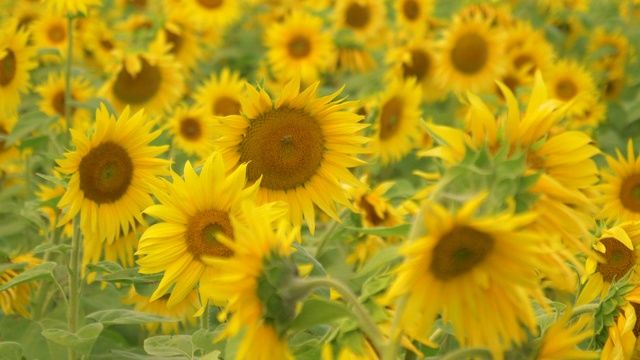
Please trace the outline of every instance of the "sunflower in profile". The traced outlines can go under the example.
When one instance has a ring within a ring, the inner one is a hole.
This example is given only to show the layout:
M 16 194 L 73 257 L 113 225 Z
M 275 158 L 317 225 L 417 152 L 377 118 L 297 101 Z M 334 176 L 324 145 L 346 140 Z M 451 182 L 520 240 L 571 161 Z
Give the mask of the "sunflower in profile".
M 183 4 L 185 11 L 192 15 L 190 17 L 200 29 L 214 29 L 218 32 L 222 32 L 227 27 L 239 19 L 242 13 L 241 2 L 236 0 L 184 0 Z
M 194 155 L 201 159 L 207 158 L 214 150 L 214 143 L 215 135 L 213 126 L 216 122 L 213 116 L 209 115 L 205 108 L 196 105 L 189 107 L 182 105 L 175 110 L 168 122 L 166 127 L 173 138 L 173 144 L 176 148 L 180 149 L 189 155 Z
M 429 18 L 434 10 L 435 1 L 431 0 L 400 0 L 395 2 L 394 3 L 395 15 L 396 23 L 399 27 L 401 32 L 406 32 L 412 36 L 420 37 L 425 34 L 428 29 Z
M 441 312 L 443 324 L 450 324 L 461 347 L 488 347 L 495 359 L 502 359 L 503 351 L 513 345 L 519 346 L 527 339 L 528 333 L 537 334 L 537 321 L 530 299 L 537 299 L 541 304 L 545 303 L 545 298 L 537 280 L 536 269 L 540 269 L 543 273 L 569 274 L 571 270 L 560 261 L 557 266 L 548 266 L 546 260 L 557 256 L 557 247 L 550 244 L 548 237 L 522 230 L 523 226 L 535 220 L 535 215 L 528 212 L 514 214 L 514 208 L 493 214 L 477 214 L 486 196 L 479 195 L 462 204 L 458 210 L 451 212 L 442 205 L 429 201 L 425 202 L 418 218 L 426 232 L 403 245 L 399 252 L 406 258 L 396 271 L 397 277 L 388 290 L 384 300 L 390 302 L 400 297 L 406 297 L 406 307 L 400 318 L 400 323 L 410 336 L 427 344 L 436 319 Z
M 601 196 L 596 201 L 603 206 L 599 214 L 599 218 L 604 218 L 611 222 L 622 221 L 633 221 L 640 220 L 640 157 L 636 158 L 634 148 L 633 142 L 630 138 L 627 145 L 627 158 L 617 149 L 617 160 L 613 157 L 609 155 L 605 155 L 608 166 L 612 173 L 603 171 L 602 176 L 602 183 L 596 187 L 601 191 Z
M 194 315 L 201 306 L 197 290 L 193 290 L 181 301 L 173 307 L 167 307 L 168 294 L 152 302 L 149 297 L 137 293 L 134 286 L 131 286 L 129 293 L 122 299 L 122 304 L 133 305 L 133 310 L 150 314 L 163 316 L 178 319 L 181 321 L 169 322 L 152 322 L 140 325 L 152 336 L 159 332 L 165 335 L 176 334 L 180 334 L 182 329 L 186 329 L 193 328 L 197 323 L 197 319 Z
M 70 128 L 74 150 L 64 154 L 64 159 L 56 159 L 58 172 L 71 176 L 67 191 L 58 203 L 58 208 L 67 210 L 57 226 L 63 226 L 79 214 L 81 230 L 88 236 L 96 236 L 101 240 L 111 244 L 121 231 L 125 234 L 136 227 L 136 221 L 143 224 L 142 211 L 154 203 L 151 195 L 162 183 L 158 177 L 168 173 L 168 161 L 157 157 L 168 149 L 168 145 L 160 146 L 148 145 L 160 135 L 160 131 L 152 131 L 152 123 L 146 121 L 146 115 L 141 111 L 131 115 L 129 107 L 125 109 L 117 120 L 110 114 L 103 103 L 96 112 L 95 129 L 91 137 Z
M 18 314 L 26 318 L 30 316 L 29 312 L 26 308 L 30 305 L 31 293 L 31 289 L 38 286 L 36 281 L 34 281 L 14 286 L 0 293 L 0 308 L 4 314 Z M 7 262 L 15 264 L 26 263 L 23 270 L 9 268 L 9 269 L 0 272 L 0 285 L 3 285 L 18 275 L 24 270 L 28 270 L 34 266 L 39 264 L 43 261 L 37 258 L 32 254 L 26 254 L 7 259 L 3 263 L 5 266 Z
M 239 115 L 241 108 L 241 100 L 245 92 L 245 80 L 241 77 L 239 72 L 231 70 L 225 67 L 219 74 L 213 74 L 202 85 L 197 88 L 194 98 L 198 105 L 202 106 L 205 110 L 206 114 L 220 116 Z
M 580 316 L 576 321 L 571 322 L 572 314 L 571 308 L 567 308 L 564 312 L 546 331 L 541 339 L 540 345 L 533 360 L 552 360 L 581 359 L 586 360 L 591 359 L 595 360 L 600 359 L 600 353 L 596 351 L 582 350 L 577 347 L 584 340 L 590 339 L 594 336 L 593 323 L 593 319 L 585 315 Z M 602 357 L 602 359 L 610 359 L 610 357 Z
M 413 149 L 421 134 L 420 130 L 421 112 L 420 105 L 422 96 L 421 89 L 416 83 L 415 78 L 410 78 L 405 81 L 393 81 L 380 97 L 378 115 L 374 120 L 372 140 L 369 144 L 369 149 L 374 157 L 379 157 L 383 166 L 399 161 Z
M 185 88 L 183 75 L 178 64 L 173 56 L 165 54 L 167 49 L 163 48 L 152 48 L 149 52 L 141 53 L 135 53 L 120 57 L 118 62 L 112 70 L 112 76 L 108 79 L 98 93 L 107 99 L 118 111 L 122 111 L 125 107 L 130 106 L 133 112 L 144 108 L 151 116 L 162 115 L 165 110 L 169 110 L 181 97 Z
M 336 0 L 333 10 L 334 22 L 337 31 L 346 30 L 356 39 L 362 41 L 366 41 L 379 35 L 381 29 L 384 24 L 386 13 L 384 1 L 378 0 Z
M 338 219 L 335 202 L 354 209 L 341 182 L 355 187 L 363 185 L 347 169 L 366 163 L 355 156 L 366 151 L 361 146 L 369 141 L 357 133 L 369 125 L 359 123 L 361 116 L 343 110 L 356 106 L 354 102 L 333 101 L 340 91 L 324 97 L 317 97 L 318 82 L 300 92 L 300 78 L 295 78 L 284 86 L 281 97 L 274 102 L 264 89 L 247 86 L 248 97 L 242 100 L 242 115 L 233 115 L 222 118 L 218 131 L 220 137 L 216 142 L 225 158 L 225 163 L 233 169 L 247 162 L 247 181 L 252 184 L 261 179 L 258 194 L 258 204 L 276 201 L 283 201 L 289 204 L 291 219 L 294 225 L 301 226 L 303 214 L 312 233 L 315 228 L 315 215 L 314 204 L 333 219 Z
M 28 91 L 30 87 L 30 76 L 29 71 L 33 69 L 37 66 L 37 62 L 35 61 L 36 51 L 33 47 L 28 45 L 29 33 L 23 28 L 19 27 L 17 21 L 8 21 L 0 32 L 0 99 L 0 117 L 8 117 L 16 114 L 18 105 L 21 103 L 20 94 Z
M 565 103 L 570 103 L 568 115 L 573 116 L 580 116 L 585 112 L 588 106 L 597 95 L 596 88 L 592 76 L 584 67 L 574 60 L 565 60 L 559 61 L 548 69 L 545 74 L 545 81 L 548 86 L 550 96 L 560 100 Z
M 89 129 L 91 125 L 91 114 L 87 109 L 81 108 L 71 107 L 71 116 L 67 117 L 65 111 L 65 78 L 58 74 L 50 73 L 46 82 L 37 87 L 36 92 L 43 98 L 38 104 L 41 111 L 50 117 L 59 116 L 58 122 L 54 123 L 53 128 L 58 132 L 66 131 L 68 125 L 82 132 Z M 88 80 L 78 77 L 72 77 L 70 84 L 71 86 L 71 97 L 73 101 L 81 103 L 93 97 L 95 91 Z
M 437 62 L 437 73 L 443 86 L 458 92 L 470 90 L 476 92 L 490 89 L 493 85 L 493 81 L 504 71 L 504 60 L 503 34 L 501 30 L 491 27 L 491 19 L 484 19 L 477 16 L 464 21 L 460 18 L 456 17 L 439 45 L 440 53 Z
M 242 201 L 255 201 L 260 181 L 245 188 L 247 167 L 245 163 L 225 177 L 225 164 L 217 151 L 206 159 L 199 176 L 195 171 L 190 162 L 185 163 L 183 180 L 176 172 L 172 173 L 173 183 L 167 182 L 154 193 L 161 204 L 148 207 L 145 213 L 161 221 L 151 226 L 142 234 L 136 255 L 141 256 L 137 261 L 140 266 L 139 273 L 150 274 L 164 271 L 164 275 L 158 287 L 151 297 L 151 302 L 165 295 L 171 286 L 175 284 L 166 304 L 171 307 L 179 303 L 200 283 L 201 296 L 204 288 L 203 279 L 216 279 L 225 268 L 206 265 L 201 258 L 208 256 L 226 260 L 234 255 L 234 251 L 220 241 L 219 237 L 223 234 L 230 239 L 236 239 L 235 228 L 232 224 L 233 219 L 247 222 L 248 218 L 240 206 Z M 283 215 L 283 208 L 268 204 L 257 208 L 258 216 L 273 220 Z
M 333 42 L 330 33 L 323 31 L 322 18 L 304 12 L 294 11 L 280 23 L 273 23 L 267 28 L 264 42 L 267 49 L 266 57 L 271 69 L 277 78 L 287 82 L 298 74 L 306 85 L 318 80 L 320 73 L 326 70 L 333 62 Z

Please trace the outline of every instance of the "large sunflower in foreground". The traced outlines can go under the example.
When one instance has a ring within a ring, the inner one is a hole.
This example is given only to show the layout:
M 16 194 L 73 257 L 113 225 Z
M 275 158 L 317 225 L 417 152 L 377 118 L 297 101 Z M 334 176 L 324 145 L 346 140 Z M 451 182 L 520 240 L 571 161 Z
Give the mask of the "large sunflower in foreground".
M 605 155 L 609 168 L 613 173 L 603 171 L 602 176 L 602 182 L 598 187 L 601 192 L 601 196 L 597 199 L 598 203 L 602 204 L 602 208 L 598 216 L 612 222 L 619 221 L 640 220 L 640 157 L 636 158 L 633 143 L 630 138 L 627 147 L 627 156 L 626 160 L 621 152 L 617 149 L 617 161 L 613 156 Z
M 266 29 L 265 42 L 267 48 L 266 57 L 271 68 L 277 77 L 282 81 L 287 81 L 298 74 L 306 85 L 318 80 L 320 73 L 328 68 L 333 62 L 333 44 L 330 34 L 322 30 L 323 26 L 321 18 L 304 12 L 295 11 L 288 16 L 280 23 L 273 23 Z
M 16 20 L 5 25 L 0 34 L 0 99 L 0 116 L 10 116 L 15 114 L 20 101 L 20 93 L 26 93 L 30 87 L 29 81 L 30 77 L 29 71 L 33 69 L 38 65 L 35 59 L 36 51 L 32 46 L 28 46 L 29 34 L 23 27 L 19 27 Z
M 96 113 L 95 130 L 91 137 L 70 128 L 74 150 L 64 154 L 64 158 L 56 160 L 59 173 L 70 175 L 68 189 L 58 204 L 59 209 L 68 209 L 59 222 L 59 226 L 67 223 L 79 214 L 82 231 L 89 236 L 95 236 L 111 244 L 121 231 L 125 234 L 135 227 L 135 222 L 144 223 L 141 212 L 154 202 L 151 196 L 157 186 L 162 184 L 158 177 L 168 173 L 168 161 L 156 157 L 168 149 L 168 146 L 150 146 L 149 144 L 160 135 L 160 131 L 152 131 L 152 123 L 146 121 L 146 116 L 140 111 L 131 116 L 128 106 L 117 119 L 109 113 L 103 103 Z
M 366 163 L 356 157 L 365 151 L 362 146 L 369 140 L 357 133 L 368 125 L 359 123 L 361 116 L 344 110 L 355 106 L 354 102 L 333 101 L 340 91 L 324 97 L 317 97 L 318 82 L 300 92 L 300 78 L 294 78 L 284 88 L 281 97 L 274 102 L 264 89 L 247 86 L 248 98 L 242 100 L 242 115 L 233 115 L 222 118 L 218 131 L 221 137 L 216 142 L 225 158 L 225 163 L 232 169 L 243 163 L 248 163 L 247 170 L 248 183 L 253 183 L 261 179 L 257 202 L 261 204 L 280 200 L 289 203 L 292 223 L 301 226 L 303 214 L 312 233 L 315 228 L 315 215 L 314 204 L 334 219 L 338 219 L 334 201 L 351 208 L 351 203 L 341 182 L 354 186 L 363 186 L 348 169 Z
M 427 344 L 436 319 L 441 312 L 443 324 L 450 324 L 461 347 L 489 347 L 494 359 L 503 359 L 503 352 L 513 344 L 520 345 L 527 339 L 529 333 L 537 334 L 537 322 L 531 300 L 535 299 L 543 305 L 546 301 L 537 280 L 536 268 L 546 273 L 554 272 L 554 278 L 561 272 L 569 273 L 568 267 L 560 266 L 546 266 L 544 258 L 556 256 L 556 250 L 547 237 L 522 230 L 524 226 L 535 220 L 535 215 L 528 213 L 513 214 L 513 209 L 493 215 L 476 215 L 485 197 L 477 196 L 462 205 L 457 211 L 451 212 L 438 203 L 426 202 L 418 219 L 423 221 L 426 233 L 404 244 L 399 251 L 406 258 L 397 270 L 397 278 L 390 287 L 386 297 L 387 301 L 404 296 L 407 300 L 406 307 L 401 315 L 400 321 L 407 334 Z
M 246 187 L 247 164 L 242 164 L 227 176 L 222 158 L 218 153 L 213 153 L 205 162 L 199 176 L 195 171 L 190 162 L 185 163 L 183 180 L 177 173 L 172 173 L 173 183 L 166 182 L 155 194 L 161 204 L 148 207 L 145 212 L 161 221 L 148 228 L 142 235 L 136 255 L 142 256 L 137 262 L 140 266 L 139 273 L 146 274 L 165 272 L 162 280 L 151 297 L 152 301 L 165 295 L 171 286 L 175 285 L 166 304 L 171 307 L 182 301 L 199 282 L 201 293 L 207 287 L 200 282 L 204 279 L 212 280 L 219 276 L 223 268 L 206 265 L 201 258 L 206 256 L 224 259 L 230 258 L 234 253 L 231 249 L 219 241 L 220 233 L 231 239 L 235 239 L 235 229 L 232 225 L 233 218 L 243 222 L 249 220 L 240 205 L 244 201 L 254 201 L 261 182 L 255 182 L 252 186 Z M 260 207 L 256 210 L 261 217 L 274 220 L 283 215 L 283 207 L 277 207 L 269 204 Z

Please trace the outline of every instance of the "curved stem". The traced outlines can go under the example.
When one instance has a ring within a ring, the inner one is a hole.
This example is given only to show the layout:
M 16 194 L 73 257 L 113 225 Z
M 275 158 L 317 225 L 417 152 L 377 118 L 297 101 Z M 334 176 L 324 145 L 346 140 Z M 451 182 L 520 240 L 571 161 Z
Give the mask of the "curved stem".
M 573 309 L 572 313 L 572 317 L 576 317 L 589 312 L 595 312 L 600 306 L 600 304 L 585 304 L 577 307 Z
M 318 241 L 318 245 L 315 252 L 314 257 L 317 258 L 321 253 L 324 247 L 328 241 L 333 232 L 340 223 L 338 220 L 332 219 L 328 227 L 324 232 Z M 346 210 L 347 209 L 343 209 L 337 216 L 341 219 Z

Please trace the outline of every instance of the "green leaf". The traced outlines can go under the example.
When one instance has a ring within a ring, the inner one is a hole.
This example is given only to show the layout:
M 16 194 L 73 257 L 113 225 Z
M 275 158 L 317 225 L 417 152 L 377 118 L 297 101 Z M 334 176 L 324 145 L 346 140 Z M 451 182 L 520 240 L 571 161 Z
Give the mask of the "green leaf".
M 82 354 L 88 358 L 92 348 L 103 329 L 103 325 L 99 323 L 95 323 L 93 324 L 89 324 L 81 328 L 74 334 L 62 329 L 47 329 L 42 332 L 42 335 L 49 340 L 58 344 L 69 347 Z
M 31 253 L 36 254 L 48 252 L 51 252 L 66 253 L 72 249 L 71 245 L 69 244 L 42 244 L 35 247 L 31 252 Z
M 358 232 L 358 233 L 362 233 L 380 236 L 382 237 L 393 236 L 406 236 L 410 230 L 411 224 L 403 224 L 393 227 L 366 228 L 346 227 L 346 229 Z
M 217 350 L 212 352 L 211 352 L 200 358 L 200 360 L 221 360 L 220 355 L 221 355 L 221 351 Z
M 8 261 L 0 264 L 0 274 L 8 270 L 21 270 L 25 268 L 28 263 L 26 262 L 15 263 Z
M 21 360 L 22 358 L 23 349 L 21 344 L 16 342 L 0 342 L 0 360 Z
M 163 335 L 149 338 L 144 341 L 144 349 L 148 354 L 156 356 L 183 356 L 189 359 L 193 359 L 194 347 L 191 341 L 191 335 L 175 335 L 173 336 Z
M 87 273 L 92 272 L 102 272 L 111 274 L 119 271 L 123 270 L 122 266 L 117 263 L 109 261 L 101 261 L 97 263 L 91 263 L 87 264 Z
M 397 251 L 399 247 L 395 246 L 391 246 L 381 250 L 376 253 L 364 263 L 364 266 L 355 274 L 354 278 L 359 278 L 366 277 L 373 273 L 380 271 L 380 269 L 389 265 L 396 260 L 400 258 L 400 256 Z
M 313 298 L 305 301 L 301 311 L 292 323 L 290 327 L 292 331 L 307 329 L 314 326 L 324 324 L 329 324 L 335 321 L 352 316 L 352 312 L 346 308 L 346 306 L 340 303 L 321 298 Z
M 193 333 L 191 340 L 196 349 L 199 349 L 206 353 L 212 352 L 219 347 L 214 344 L 214 340 L 218 338 L 224 329 L 222 328 L 213 331 L 206 329 L 201 329 Z
M 87 318 L 94 320 L 105 325 L 124 324 L 140 324 L 154 322 L 172 322 L 179 321 L 179 319 L 130 310 L 122 309 L 115 309 L 111 310 L 103 310 L 87 315 Z
M 19 274 L 9 281 L 0 287 L 0 291 L 3 291 L 15 286 L 32 281 L 44 278 L 53 278 L 52 271 L 58 265 L 54 262 L 46 262 L 35 266 Z
M 67 184 L 65 181 L 54 176 L 51 176 L 39 173 L 36 173 L 36 175 L 54 184 L 62 187 L 66 189 L 68 185 Z
M 59 116 L 50 117 L 42 112 L 38 111 L 35 111 L 23 116 L 20 116 L 18 121 L 10 134 L 6 138 L 6 145 L 11 145 L 33 132 L 33 131 L 46 128 L 49 124 L 58 119 Z
M 19 147 L 21 150 L 28 149 L 45 149 L 48 144 L 49 140 L 49 136 L 44 135 L 41 135 L 37 136 L 33 136 L 25 139 L 20 143 Z

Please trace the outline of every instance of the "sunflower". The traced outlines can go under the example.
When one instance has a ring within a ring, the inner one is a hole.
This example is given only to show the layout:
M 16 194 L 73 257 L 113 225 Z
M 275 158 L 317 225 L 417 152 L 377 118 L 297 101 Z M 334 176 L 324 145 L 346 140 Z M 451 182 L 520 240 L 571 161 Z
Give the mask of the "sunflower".
M 537 334 L 537 322 L 530 298 L 536 299 L 541 304 L 547 302 L 537 280 L 536 270 L 557 272 L 553 277 L 571 272 L 561 261 L 554 261 L 560 266 L 548 266 L 547 259 L 556 257 L 556 247 L 551 244 L 547 236 L 521 230 L 523 226 L 535 221 L 535 215 L 528 212 L 513 214 L 514 208 L 492 215 L 476 215 L 486 196 L 479 195 L 463 204 L 457 211 L 451 212 L 438 203 L 428 201 L 424 203 L 421 214 L 418 218 L 427 232 L 404 244 L 399 251 L 406 258 L 397 270 L 397 277 L 388 290 L 384 301 L 390 302 L 399 297 L 406 297 L 406 307 L 400 317 L 400 323 L 409 335 L 420 341 L 427 343 L 437 317 L 441 312 L 443 324 L 450 324 L 461 347 L 488 347 L 495 359 L 502 359 L 504 350 L 512 344 L 520 345 L 527 339 L 528 333 Z
M 573 116 L 579 116 L 583 114 L 591 103 L 593 98 L 597 97 L 597 91 L 591 74 L 582 66 L 577 62 L 573 60 L 568 60 L 564 59 L 550 67 L 545 76 L 545 81 L 548 86 L 550 96 L 570 104 L 568 115 Z
M 338 53 L 335 64 L 335 71 L 341 71 L 357 73 L 367 73 L 379 66 L 376 61 L 372 56 L 369 50 L 366 46 L 353 43 L 335 46 Z
M 184 0 L 183 4 L 185 11 L 190 14 L 190 19 L 201 29 L 214 29 L 218 32 L 222 32 L 230 25 L 240 18 L 242 13 L 241 2 L 236 0 Z
M 200 307 L 200 303 L 197 290 L 193 290 L 179 303 L 172 307 L 167 306 L 168 295 L 162 297 L 152 302 L 149 297 L 141 295 L 137 293 L 133 285 L 129 292 L 122 300 L 122 304 L 133 305 L 136 311 L 178 319 L 181 321 L 173 322 L 154 322 L 142 324 L 142 327 L 152 336 L 156 334 L 159 330 L 163 335 L 180 334 L 181 328 L 185 329 L 192 328 L 196 325 L 197 319 L 194 315 Z
M 619 98 L 626 87 L 628 80 L 624 70 L 617 69 L 619 70 L 608 72 L 607 75 L 601 85 L 601 94 L 603 99 L 609 102 L 614 101 Z
M 429 18 L 433 11 L 435 6 L 435 1 L 431 0 L 399 0 L 394 3 L 395 16 L 396 22 L 401 32 L 406 32 L 413 37 L 420 37 L 425 34 L 428 29 L 428 24 Z
M 102 2 L 101 0 L 50 0 L 45 2 L 48 9 L 56 13 L 63 15 L 74 16 L 79 13 L 83 14 L 87 14 L 90 7 L 95 6 L 101 6 Z
M 475 91 L 489 90 L 493 85 L 494 78 L 498 77 L 504 70 L 505 63 L 503 42 L 503 33 L 498 29 L 492 29 L 490 19 L 484 20 L 477 16 L 464 21 L 460 17 L 455 17 L 453 23 L 445 34 L 443 39 L 439 44 L 440 51 L 436 66 L 441 85 L 458 92 L 469 90 Z
M 68 125 L 69 125 L 82 132 L 89 129 L 91 125 L 91 114 L 87 109 L 81 108 L 71 107 L 71 119 L 68 119 L 65 112 L 65 78 L 57 74 L 50 73 L 46 82 L 37 87 L 36 92 L 43 98 L 38 104 L 41 111 L 50 117 L 59 116 L 58 122 L 54 123 L 53 127 L 58 133 L 66 131 Z M 74 102 L 82 103 L 94 96 L 94 90 L 89 81 L 80 77 L 72 77 L 70 82 L 71 88 L 71 97 Z
M 188 107 L 182 105 L 176 109 L 166 126 L 173 139 L 173 146 L 181 150 L 190 155 L 195 155 L 202 160 L 206 158 L 214 151 L 214 131 L 213 124 L 216 123 L 213 116 L 209 115 L 205 108 L 196 106 Z
M 379 35 L 381 28 L 384 24 L 386 13 L 384 1 L 378 0 L 337 0 L 333 8 L 334 23 L 336 27 L 336 32 L 343 30 L 348 30 L 351 35 L 356 39 L 362 41 L 366 41 Z
M 637 341 L 640 336 L 640 321 L 637 320 L 640 315 L 640 288 L 636 287 L 624 297 L 625 303 L 619 306 L 619 313 L 615 321 L 608 329 L 608 336 L 601 353 L 601 359 L 628 359 L 637 360 L 640 356 L 640 342 Z
M 267 28 L 264 42 L 267 48 L 266 57 L 271 69 L 280 80 L 287 81 L 299 74 L 303 82 L 307 85 L 319 79 L 319 74 L 325 70 L 333 63 L 333 43 L 330 34 L 323 31 L 322 18 L 303 12 L 294 11 L 280 23 L 273 23 Z
M 83 53 L 87 63 L 101 70 L 109 68 L 117 57 L 117 50 L 125 48 L 124 41 L 116 39 L 114 32 L 104 20 L 97 18 L 91 18 L 92 21 L 88 23 L 86 28 L 80 35 L 83 45 Z
M 399 161 L 413 149 L 415 144 L 420 140 L 421 102 L 421 88 L 417 86 L 415 78 L 410 78 L 405 81 L 393 81 L 381 95 L 378 115 L 374 121 L 372 141 L 368 145 L 373 156 L 379 157 L 383 166 Z
M 230 314 L 226 327 L 218 339 L 231 338 L 236 337 L 244 329 L 236 358 L 261 360 L 280 359 L 292 359 L 286 340 L 286 327 L 295 315 L 297 301 L 295 297 L 284 299 L 280 297 L 286 281 L 296 276 L 297 268 L 290 258 L 293 249 L 291 245 L 296 237 L 297 228 L 293 229 L 284 221 L 279 222 L 275 231 L 269 220 L 264 218 L 252 204 L 245 201 L 242 206 L 248 220 L 244 223 L 233 217 L 231 224 L 235 230 L 235 237 L 233 241 L 224 236 L 220 239 L 234 255 L 226 261 L 216 258 L 205 258 L 205 262 L 209 263 L 213 266 L 224 266 L 226 272 L 216 280 L 207 277 L 210 292 L 221 298 L 229 300 L 219 317 L 222 321 Z
M 602 183 L 596 187 L 601 191 L 601 195 L 596 201 L 603 206 L 598 217 L 606 219 L 611 222 L 617 221 L 640 220 L 640 158 L 635 158 L 633 141 L 629 139 L 627 147 L 627 156 L 626 160 L 620 151 L 616 149 L 618 160 L 609 155 L 605 155 L 608 167 L 614 173 L 602 172 Z
M 245 80 L 241 77 L 239 72 L 231 70 L 225 67 L 219 74 L 212 74 L 208 80 L 202 85 L 197 88 L 194 98 L 199 106 L 203 107 L 208 115 L 226 116 L 231 115 L 239 115 L 241 108 L 241 101 L 245 92 Z
M 4 314 L 18 314 L 26 318 L 30 316 L 27 308 L 30 304 L 31 292 L 32 287 L 38 287 L 36 280 L 30 282 L 21 284 L 0 292 L 0 308 Z M 25 254 L 8 259 L 8 262 L 13 264 L 26 263 L 24 269 L 27 270 L 43 261 L 35 257 L 31 254 Z M 10 268 L 0 272 L 0 285 L 3 285 L 20 274 L 23 270 L 12 269 Z
M 151 116 L 161 115 L 165 110 L 169 110 L 181 97 L 185 88 L 183 76 L 179 65 L 172 56 L 165 54 L 165 49 L 153 48 L 149 52 L 132 54 L 121 57 L 113 70 L 112 75 L 105 83 L 99 92 L 101 96 L 105 97 L 118 111 L 122 111 L 126 106 L 130 106 L 134 112 L 144 108 Z
M 4 139 L 0 137 L 0 173 L 2 172 L 4 163 L 13 160 L 20 158 L 20 154 L 16 145 L 8 145 Z M 0 135 L 5 136 L 11 134 L 16 124 L 18 119 L 16 116 L 4 117 L 0 115 Z
M 46 48 L 58 50 L 60 56 L 45 54 L 41 56 L 42 61 L 46 63 L 60 63 L 67 57 L 69 36 L 68 22 L 65 16 L 53 14 L 43 14 L 38 20 L 34 22 L 31 28 L 31 32 L 34 45 L 39 49 Z M 75 33 L 74 36 L 74 42 L 73 53 L 79 54 Z
M 197 33 L 193 25 L 188 21 L 188 17 L 184 16 L 186 12 L 180 7 L 175 7 L 183 11 L 177 11 L 173 10 L 167 14 L 168 18 L 160 31 L 158 31 L 157 35 L 161 42 L 170 44 L 171 48 L 170 53 L 175 57 L 176 61 L 182 65 L 182 68 L 185 73 L 196 68 L 198 60 L 202 58 L 202 51 Z
M 366 163 L 355 156 L 366 151 L 361 147 L 369 140 L 356 133 L 369 125 L 357 123 L 362 117 L 344 110 L 355 106 L 354 102 L 333 101 L 341 90 L 324 97 L 317 97 L 318 83 L 313 84 L 300 93 L 300 79 L 296 77 L 284 86 L 281 97 L 274 103 L 264 89 L 247 86 L 248 97 L 242 100 L 242 115 L 233 115 L 222 118 L 218 131 L 220 138 L 216 141 L 229 167 L 234 168 L 248 161 L 247 174 L 249 184 L 261 180 L 257 198 L 259 204 L 281 200 L 289 203 L 291 219 L 294 225 L 301 226 L 303 213 L 312 234 L 315 229 L 315 217 L 314 204 L 334 219 L 338 219 L 334 201 L 353 209 L 341 183 L 345 183 L 355 187 L 362 185 L 347 169 Z
M 595 351 L 582 350 L 577 347 L 584 340 L 592 338 L 594 334 L 593 327 L 593 320 L 585 315 L 581 316 L 571 324 L 572 313 L 571 308 L 567 308 L 564 312 L 546 331 L 541 339 L 540 347 L 535 356 L 534 360 L 538 360 L 593 359 L 593 360 L 600 359 L 600 354 Z M 602 359 L 609 359 L 609 357 L 602 357 Z
M 606 103 L 601 102 L 594 98 L 592 104 L 590 104 L 582 115 L 571 117 L 567 125 L 568 129 L 575 129 L 584 131 L 586 133 L 591 134 L 599 125 L 601 123 L 606 120 L 607 108 Z
M 524 71 L 532 81 L 536 70 L 544 72 L 548 70 L 553 64 L 555 57 L 555 51 L 552 45 L 546 39 L 543 33 L 533 30 L 529 24 L 515 26 L 516 31 L 507 33 L 507 54 L 508 62 L 513 66 L 516 71 Z
M 20 101 L 20 93 L 26 93 L 30 87 L 30 76 L 29 71 L 35 68 L 38 64 L 34 60 L 36 53 L 33 47 L 27 45 L 29 38 L 29 33 L 23 28 L 19 27 L 18 23 L 14 20 L 5 24 L 0 34 L 0 99 L 0 118 L 15 115 Z
M 629 43 L 627 38 L 618 31 L 608 33 L 605 29 L 599 27 L 592 33 L 587 49 L 588 54 L 593 58 L 593 62 L 591 66 L 600 71 L 607 71 L 613 68 L 624 67 L 627 61 L 629 52 Z
M 56 160 L 58 165 L 57 170 L 63 174 L 71 175 L 67 191 L 57 205 L 62 209 L 68 208 L 58 225 L 64 225 L 79 214 L 81 230 L 88 236 L 96 236 L 110 244 L 115 240 L 120 230 L 125 234 L 135 227 L 135 220 L 143 224 L 142 211 L 154 202 L 151 195 L 162 183 L 158 177 L 167 174 L 168 160 L 155 158 L 167 150 L 168 146 L 149 146 L 149 143 L 160 135 L 160 131 L 151 131 L 152 125 L 141 110 L 132 116 L 127 106 L 118 119 L 109 114 L 103 103 L 96 113 L 95 131 L 90 138 L 74 129 L 70 129 L 75 150 L 64 154 L 65 158 Z
M 151 302 L 161 297 L 175 284 L 167 303 L 170 308 L 183 300 L 195 286 L 204 279 L 214 279 L 220 275 L 222 268 L 206 265 L 202 259 L 205 255 L 228 260 L 234 253 L 230 248 L 219 241 L 220 233 L 234 240 L 236 228 L 232 225 L 232 220 L 237 218 L 244 222 L 248 219 L 240 205 L 243 200 L 251 201 L 255 200 L 260 182 L 245 188 L 247 167 L 245 163 L 226 176 L 222 158 L 217 152 L 207 158 L 198 177 L 190 162 L 185 163 L 183 180 L 177 173 L 172 173 L 173 183 L 166 182 L 155 194 L 162 204 L 148 207 L 144 212 L 162 221 L 151 226 L 142 234 L 136 255 L 142 256 L 137 262 L 140 266 L 139 272 L 143 274 L 157 273 L 164 271 L 164 275 L 158 287 L 151 297 Z M 258 208 L 261 217 L 274 220 L 283 214 L 282 208 L 268 204 Z

